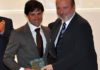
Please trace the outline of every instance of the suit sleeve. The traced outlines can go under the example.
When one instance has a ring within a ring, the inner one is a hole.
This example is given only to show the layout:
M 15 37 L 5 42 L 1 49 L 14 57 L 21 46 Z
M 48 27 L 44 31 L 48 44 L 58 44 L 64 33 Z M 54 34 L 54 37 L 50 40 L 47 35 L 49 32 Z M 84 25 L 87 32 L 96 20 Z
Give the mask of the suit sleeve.
M 14 31 L 12 31 L 9 41 L 9 42 L 4 55 L 4 59 L 3 60 L 6 65 L 12 70 L 19 70 L 20 66 L 18 64 L 14 59 L 15 59 L 15 55 L 19 48 L 18 38 L 18 34 Z

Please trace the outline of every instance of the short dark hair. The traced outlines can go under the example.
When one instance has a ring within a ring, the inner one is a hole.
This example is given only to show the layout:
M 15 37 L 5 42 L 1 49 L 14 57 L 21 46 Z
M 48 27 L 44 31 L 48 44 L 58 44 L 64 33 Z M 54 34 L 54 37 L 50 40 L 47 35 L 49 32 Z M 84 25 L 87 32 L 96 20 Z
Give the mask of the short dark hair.
M 36 0 L 30 0 L 26 2 L 24 10 L 24 12 L 27 16 L 29 13 L 30 12 L 31 12 L 35 10 L 42 10 L 40 11 L 44 12 L 44 8 L 41 2 L 40 2 Z
M 72 3 L 72 7 L 75 6 L 75 0 L 72 0 L 71 5 Z

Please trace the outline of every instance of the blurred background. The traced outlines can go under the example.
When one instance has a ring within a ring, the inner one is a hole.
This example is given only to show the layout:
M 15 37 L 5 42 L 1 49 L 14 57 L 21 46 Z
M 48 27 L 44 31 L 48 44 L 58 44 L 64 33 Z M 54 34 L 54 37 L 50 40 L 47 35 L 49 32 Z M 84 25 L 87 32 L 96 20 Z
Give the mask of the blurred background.
M 92 28 L 94 37 L 95 51 L 96 49 L 98 60 L 98 64 L 99 70 L 100 70 L 100 33 L 99 29 L 100 31 L 99 25 L 100 27 L 100 0 L 75 0 L 76 4 L 76 11 L 82 16 L 89 21 L 90 24 Z M 10 18 L 13 20 L 13 24 L 15 29 L 21 27 L 23 25 L 27 22 L 26 16 L 24 14 L 23 9 L 24 11 L 24 6 L 27 0 L 0 0 L 0 16 L 2 16 Z M 57 17 L 56 13 L 55 4 L 55 0 L 40 0 L 38 1 L 42 2 L 45 8 L 44 16 L 42 24 L 45 26 L 46 26 L 51 22 L 53 22 L 56 18 Z

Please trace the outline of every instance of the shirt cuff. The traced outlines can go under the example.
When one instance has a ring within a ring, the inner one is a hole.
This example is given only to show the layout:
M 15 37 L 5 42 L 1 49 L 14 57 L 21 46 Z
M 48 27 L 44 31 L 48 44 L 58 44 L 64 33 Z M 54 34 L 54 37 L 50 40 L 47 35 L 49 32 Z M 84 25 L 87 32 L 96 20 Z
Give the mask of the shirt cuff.
M 24 70 L 24 68 L 22 67 L 18 70 Z

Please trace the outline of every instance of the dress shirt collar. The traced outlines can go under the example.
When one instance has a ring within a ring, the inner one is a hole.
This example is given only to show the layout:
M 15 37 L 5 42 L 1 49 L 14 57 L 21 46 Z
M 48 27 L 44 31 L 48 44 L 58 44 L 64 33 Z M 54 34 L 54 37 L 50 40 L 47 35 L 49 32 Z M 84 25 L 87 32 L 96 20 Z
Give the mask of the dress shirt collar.
M 37 27 L 38 26 L 35 26 L 29 22 L 28 23 L 29 27 L 31 31 L 32 32 L 36 30 L 34 29 L 40 28 L 41 30 L 41 25 Z
M 63 23 L 65 22 L 66 24 L 66 28 L 68 26 L 70 22 L 73 18 L 75 15 L 75 11 L 70 18 L 69 20 L 65 21 L 62 20 L 62 24 Z

